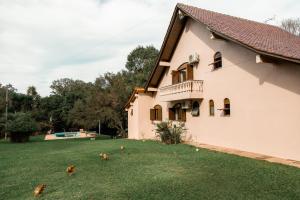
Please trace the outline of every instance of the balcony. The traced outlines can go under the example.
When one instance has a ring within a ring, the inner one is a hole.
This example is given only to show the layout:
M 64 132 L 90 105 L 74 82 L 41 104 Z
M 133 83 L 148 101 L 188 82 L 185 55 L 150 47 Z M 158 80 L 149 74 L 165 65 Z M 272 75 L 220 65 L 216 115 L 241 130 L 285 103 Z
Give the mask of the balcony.
M 203 98 L 203 81 L 201 80 L 191 80 L 172 85 L 166 86 L 159 88 L 160 96 L 161 100 L 164 101 L 174 101 L 179 100 L 194 99 L 198 99 Z

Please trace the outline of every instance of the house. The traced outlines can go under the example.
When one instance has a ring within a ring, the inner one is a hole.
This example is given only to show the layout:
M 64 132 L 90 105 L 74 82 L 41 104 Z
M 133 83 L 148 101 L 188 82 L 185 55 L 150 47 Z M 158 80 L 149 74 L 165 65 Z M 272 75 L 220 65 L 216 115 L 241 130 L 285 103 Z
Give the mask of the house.
M 160 51 L 159 57 L 145 87 L 135 89 L 126 106 L 128 113 L 128 137 L 134 139 L 155 139 L 155 125 L 163 120 L 184 121 L 187 129 L 185 140 L 257 153 L 288 159 L 300 160 L 300 38 L 274 26 L 214 12 L 182 4 L 177 4 Z

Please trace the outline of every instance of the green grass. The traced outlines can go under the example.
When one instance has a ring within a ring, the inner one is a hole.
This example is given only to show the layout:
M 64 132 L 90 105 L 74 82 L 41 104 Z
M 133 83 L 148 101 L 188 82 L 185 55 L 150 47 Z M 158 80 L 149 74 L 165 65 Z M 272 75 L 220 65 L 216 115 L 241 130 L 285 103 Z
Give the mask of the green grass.
M 186 145 L 166 145 L 152 141 L 133 141 L 124 139 L 112 140 L 99 140 L 92 141 L 85 139 L 50 141 L 42 141 L 42 137 L 36 137 L 28 144 L 13 144 L 6 142 L 0 142 L 0 199 L 34 199 L 32 193 L 35 186 L 41 183 L 47 184 L 47 188 L 39 199 L 71 200 L 102 199 L 187 199 L 281 199 L 300 199 L 300 170 L 292 167 L 244 158 L 227 154 L 219 153 L 202 149 L 197 153 L 194 147 Z M 65 171 L 69 164 L 74 164 L 77 170 L 75 175 L 68 177 Z M 101 152 L 107 152 L 110 156 L 110 161 L 101 161 L 97 155 Z M 120 153 L 120 145 L 125 145 L 125 153 Z

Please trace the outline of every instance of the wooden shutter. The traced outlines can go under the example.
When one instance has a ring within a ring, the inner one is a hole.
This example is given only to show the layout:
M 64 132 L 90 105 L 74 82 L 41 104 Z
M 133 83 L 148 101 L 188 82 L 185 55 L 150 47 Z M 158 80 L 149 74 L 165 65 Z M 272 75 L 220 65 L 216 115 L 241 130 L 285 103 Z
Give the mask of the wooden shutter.
M 155 120 L 155 109 L 150 109 L 150 119 L 151 121 Z
M 171 108 L 169 108 L 169 120 L 175 120 L 175 113 L 173 109 Z
M 162 109 L 157 109 L 157 119 L 158 121 L 162 121 Z
M 172 84 L 177 84 L 179 81 L 179 71 L 172 71 Z
M 187 80 L 193 80 L 193 69 L 192 65 L 187 65 Z
M 183 109 L 181 111 L 181 121 L 184 121 L 185 123 L 186 119 L 186 111 L 187 110 Z

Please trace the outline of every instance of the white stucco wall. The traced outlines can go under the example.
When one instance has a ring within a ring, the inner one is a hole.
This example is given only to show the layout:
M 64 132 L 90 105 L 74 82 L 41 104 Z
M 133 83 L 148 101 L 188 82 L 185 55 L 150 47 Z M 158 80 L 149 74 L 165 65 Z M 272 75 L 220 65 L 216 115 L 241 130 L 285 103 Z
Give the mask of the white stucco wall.
M 154 107 L 153 102 L 154 102 L 154 98 L 152 97 L 152 93 L 139 93 L 141 94 L 137 94 L 137 97 L 130 107 L 128 109 L 128 138 L 133 139 L 154 139 L 155 137 L 155 133 L 153 124 L 154 124 L 150 119 L 150 109 Z M 131 117 L 131 109 L 133 109 L 133 114 Z

